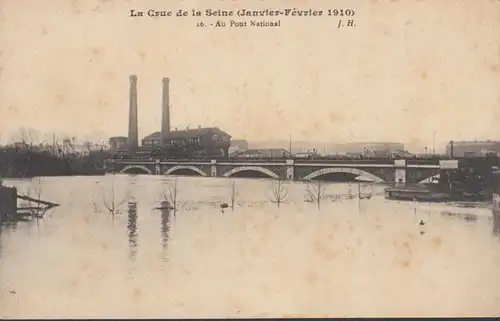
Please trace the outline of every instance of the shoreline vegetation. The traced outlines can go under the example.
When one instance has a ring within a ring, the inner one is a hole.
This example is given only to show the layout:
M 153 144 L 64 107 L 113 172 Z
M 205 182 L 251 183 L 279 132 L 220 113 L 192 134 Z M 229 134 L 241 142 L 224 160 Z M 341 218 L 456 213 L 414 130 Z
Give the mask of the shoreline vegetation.
M 11 179 L 30 178 L 42 176 L 66 176 L 89 175 L 105 175 L 104 160 L 110 156 L 105 152 L 94 152 L 89 155 L 73 154 L 58 154 L 48 151 L 39 151 L 28 148 L 22 148 L 5 146 L 0 148 L 0 177 Z

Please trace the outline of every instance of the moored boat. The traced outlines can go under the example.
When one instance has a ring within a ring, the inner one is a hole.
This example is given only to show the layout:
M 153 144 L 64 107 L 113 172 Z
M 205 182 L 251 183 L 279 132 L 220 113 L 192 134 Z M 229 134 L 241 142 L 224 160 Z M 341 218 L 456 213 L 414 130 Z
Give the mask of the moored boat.
M 385 198 L 393 200 L 415 201 L 436 202 L 444 202 L 453 200 L 453 195 L 444 192 L 434 191 L 424 186 L 413 186 L 411 187 L 392 187 L 384 189 L 385 193 Z

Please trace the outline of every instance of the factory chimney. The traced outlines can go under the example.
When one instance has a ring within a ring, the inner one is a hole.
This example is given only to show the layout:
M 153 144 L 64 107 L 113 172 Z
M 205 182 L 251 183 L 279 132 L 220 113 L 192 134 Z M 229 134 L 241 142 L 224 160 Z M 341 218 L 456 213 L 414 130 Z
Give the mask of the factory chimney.
M 169 79 L 167 78 L 163 78 L 162 83 L 163 83 L 162 102 L 162 111 L 161 134 L 161 145 L 165 145 L 167 141 L 170 130 L 170 115 L 169 92 Z
M 138 114 L 137 107 L 138 109 L 137 96 L 137 76 L 132 75 L 129 77 L 130 81 L 130 90 L 129 97 L 130 95 L 129 108 L 129 119 L 128 142 L 128 146 L 130 151 L 134 151 L 138 149 Z

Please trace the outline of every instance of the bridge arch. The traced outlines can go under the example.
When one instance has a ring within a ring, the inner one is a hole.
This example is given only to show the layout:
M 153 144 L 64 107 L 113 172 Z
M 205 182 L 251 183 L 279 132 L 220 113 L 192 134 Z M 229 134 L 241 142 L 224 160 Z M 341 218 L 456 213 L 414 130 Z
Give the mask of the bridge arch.
M 125 167 L 119 172 L 122 173 L 128 173 L 126 172 L 133 169 L 140 170 L 144 171 L 145 174 L 153 174 L 150 169 L 143 165 L 129 165 Z
M 434 179 L 438 179 L 440 178 L 440 174 L 435 174 L 437 175 L 433 175 L 425 179 L 420 181 L 418 184 L 422 184 L 431 183 Z
M 333 173 L 349 173 L 358 176 L 363 176 L 371 179 L 375 182 L 379 183 L 383 183 L 384 181 L 383 179 L 366 171 L 354 168 L 332 167 L 334 168 L 324 168 L 313 172 L 307 175 L 302 179 L 305 180 L 311 180 L 315 178 L 326 174 Z
M 246 171 L 250 171 L 259 172 L 264 174 L 270 177 L 275 179 L 279 179 L 280 178 L 277 174 L 266 168 L 259 166 L 239 166 L 241 167 L 236 167 L 230 170 L 223 175 L 225 177 L 230 177 L 235 174 L 241 172 Z
M 170 175 L 176 171 L 181 170 L 189 170 L 197 173 L 201 175 L 202 176 L 207 176 L 207 174 L 200 169 L 194 166 L 188 165 L 177 165 L 168 169 L 164 174 L 166 175 Z

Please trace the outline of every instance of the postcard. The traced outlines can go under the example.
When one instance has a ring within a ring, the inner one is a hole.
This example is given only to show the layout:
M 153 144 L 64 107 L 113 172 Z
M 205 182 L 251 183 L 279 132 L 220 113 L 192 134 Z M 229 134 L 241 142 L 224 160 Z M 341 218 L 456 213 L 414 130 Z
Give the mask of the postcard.
M 500 1 L 496 0 L 337 0 L 232 0 L 22 0 L 0 0 L 0 318 L 141 318 L 438 317 L 499 316 L 500 309 Z

